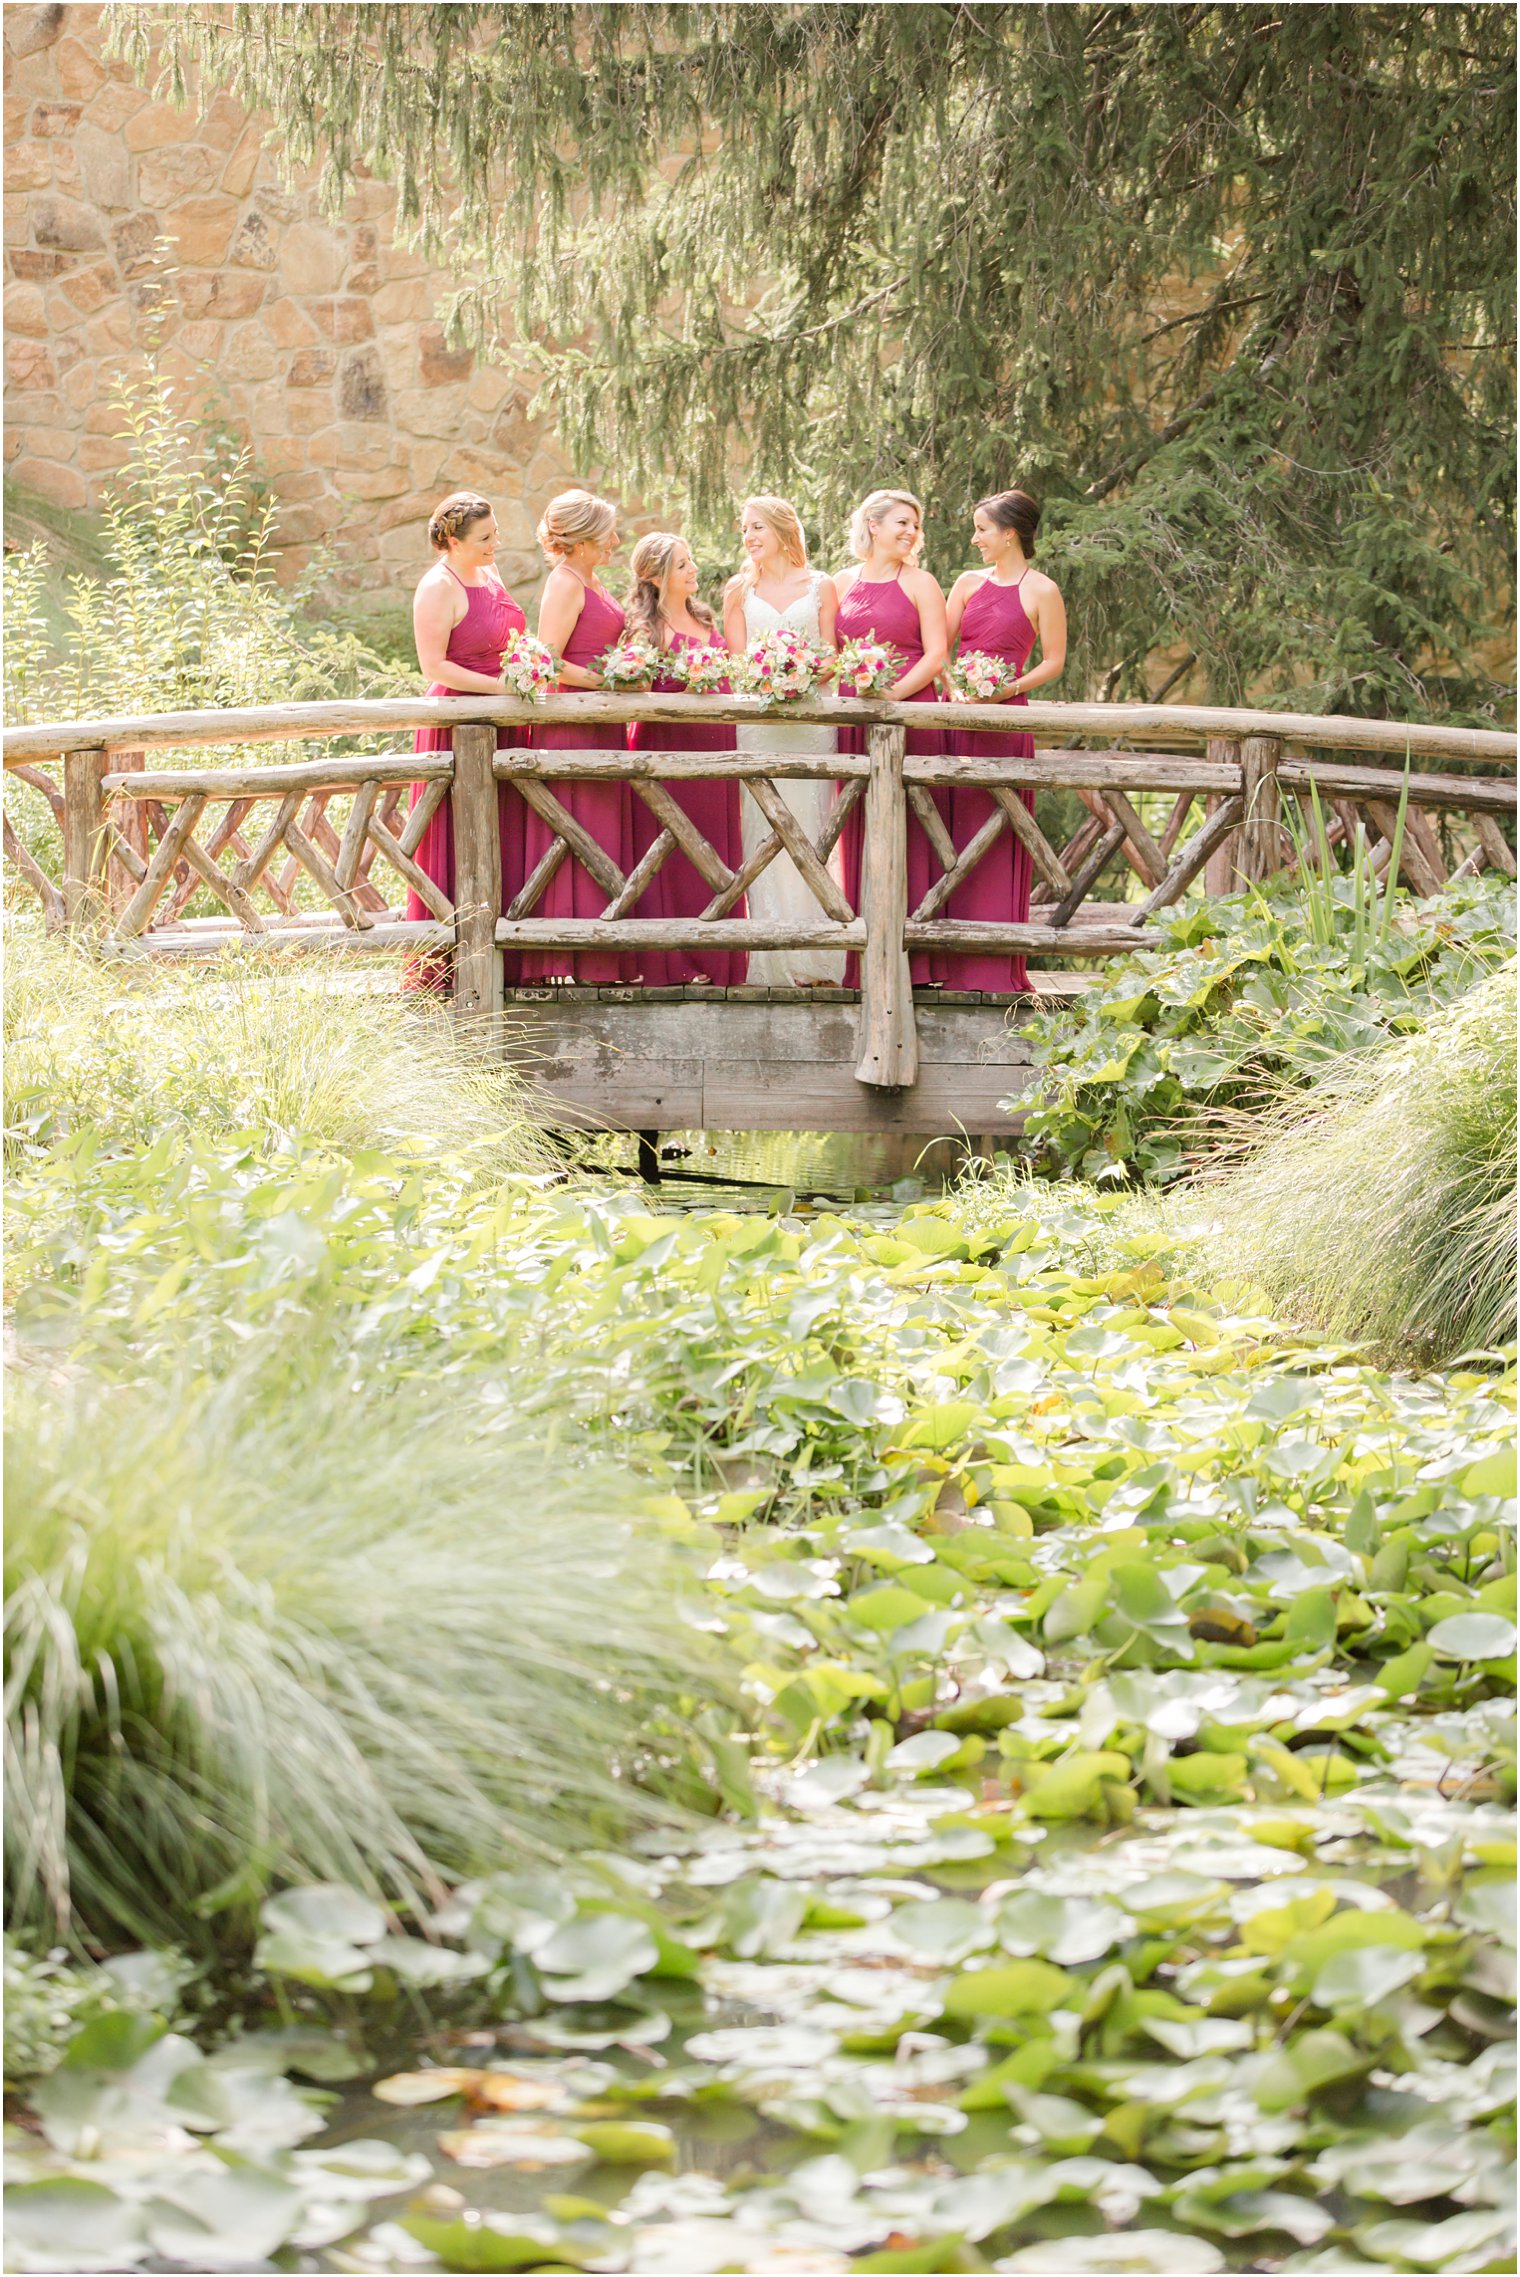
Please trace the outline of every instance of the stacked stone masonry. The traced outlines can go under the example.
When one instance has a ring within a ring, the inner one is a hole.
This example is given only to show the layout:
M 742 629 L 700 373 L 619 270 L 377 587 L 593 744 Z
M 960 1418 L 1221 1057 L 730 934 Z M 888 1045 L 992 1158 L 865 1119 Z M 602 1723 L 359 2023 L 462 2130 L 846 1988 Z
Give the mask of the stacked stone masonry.
M 526 598 L 543 576 L 532 533 L 545 501 L 573 477 L 549 430 L 526 415 L 531 388 L 508 370 L 449 347 L 437 316 L 448 281 L 393 240 L 393 193 L 383 182 L 361 179 L 337 227 L 321 214 L 310 179 L 289 185 L 265 143 L 266 127 L 224 92 L 184 110 L 154 100 L 106 50 L 98 6 L 5 6 L 6 473 L 57 508 L 92 511 L 125 455 L 112 393 L 153 354 L 201 414 L 251 445 L 259 474 L 276 499 L 279 575 L 293 580 L 325 541 L 336 563 L 333 582 L 354 614 L 395 613 L 428 560 L 425 520 L 444 489 L 474 485 L 493 498 L 502 532 L 502 575 Z

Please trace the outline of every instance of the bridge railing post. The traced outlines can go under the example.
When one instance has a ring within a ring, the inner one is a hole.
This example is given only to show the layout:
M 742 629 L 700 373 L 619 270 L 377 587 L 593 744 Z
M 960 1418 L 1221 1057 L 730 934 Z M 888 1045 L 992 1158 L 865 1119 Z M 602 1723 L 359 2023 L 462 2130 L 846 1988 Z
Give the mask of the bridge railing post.
M 497 788 L 494 770 L 497 731 L 488 725 L 456 725 L 452 735 L 454 768 L 451 795 L 455 858 L 454 1014 L 493 1055 L 500 1047 L 503 1016 L 503 953 L 495 943 L 495 927 L 501 904 L 501 866 Z
M 100 930 L 105 913 L 104 881 L 110 834 L 102 783 L 108 765 L 104 751 L 97 748 L 67 749 L 63 755 L 63 898 L 66 927 L 72 932 L 86 934 Z
M 864 804 L 861 912 L 867 933 L 861 960 L 860 1054 L 855 1072 L 857 1082 L 879 1088 L 900 1090 L 916 1083 L 918 1051 L 908 955 L 904 938 L 908 912 L 907 869 L 907 803 L 903 774 L 907 732 L 898 726 L 872 726 L 868 731 L 869 774 Z
M 1280 793 L 1277 772 L 1281 756 L 1281 740 L 1266 736 L 1247 736 L 1239 743 L 1244 818 L 1235 837 L 1234 870 L 1238 883 L 1257 883 L 1282 866 Z

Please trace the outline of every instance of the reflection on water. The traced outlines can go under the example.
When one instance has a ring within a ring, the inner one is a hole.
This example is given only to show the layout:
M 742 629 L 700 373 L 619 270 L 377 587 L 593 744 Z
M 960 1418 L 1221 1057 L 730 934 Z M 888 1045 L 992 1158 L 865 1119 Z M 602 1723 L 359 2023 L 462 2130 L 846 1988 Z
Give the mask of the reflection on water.
M 660 1134 L 661 1206 L 723 1209 L 767 1207 L 789 1194 L 842 1200 L 906 1202 L 936 1195 L 961 1174 L 969 1157 L 962 1141 L 863 1133 L 678 1131 Z M 606 1167 L 629 1171 L 639 1169 L 639 1147 L 633 1136 L 609 1137 L 598 1142 L 599 1161 Z

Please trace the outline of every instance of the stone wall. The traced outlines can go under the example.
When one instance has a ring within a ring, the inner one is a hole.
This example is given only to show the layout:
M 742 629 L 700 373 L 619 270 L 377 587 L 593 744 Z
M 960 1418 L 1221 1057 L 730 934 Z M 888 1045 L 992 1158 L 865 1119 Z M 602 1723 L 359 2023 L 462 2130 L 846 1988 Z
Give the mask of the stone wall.
M 279 575 L 295 577 L 320 541 L 331 541 L 340 604 L 355 616 L 396 616 L 429 559 L 424 522 L 446 489 L 477 486 L 493 498 L 503 536 L 502 574 L 525 599 L 543 575 L 532 532 L 546 499 L 573 477 L 550 432 L 525 414 L 531 390 L 508 370 L 449 348 L 436 316 L 447 282 L 393 242 L 393 195 L 385 184 L 362 178 L 338 227 L 321 216 L 309 179 L 287 186 L 264 141 L 265 126 L 224 93 L 183 111 L 151 99 L 105 51 L 97 6 L 5 6 L 6 470 L 15 483 L 59 508 L 92 511 L 123 456 L 112 386 L 156 351 L 161 369 L 184 383 L 198 410 L 252 445 L 259 473 L 278 502 Z

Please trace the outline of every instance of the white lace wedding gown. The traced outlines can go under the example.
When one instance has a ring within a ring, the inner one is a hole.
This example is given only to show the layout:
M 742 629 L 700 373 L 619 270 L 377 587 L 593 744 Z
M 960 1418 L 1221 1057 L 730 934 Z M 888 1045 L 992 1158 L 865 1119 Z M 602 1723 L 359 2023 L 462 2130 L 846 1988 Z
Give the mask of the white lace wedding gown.
M 747 891 L 747 917 L 782 924 L 813 925 L 826 917 L 789 855 L 780 851 Z M 784 986 L 843 982 L 844 954 L 820 949 L 750 952 L 746 978 L 753 985 Z M 737 748 L 743 754 L 830 756 L 838 750 L 837 729 L 807 725 L 788 726 L 769 720 L 737 729 Z M 815 642 L 820 639 L 819 592 L 824 578 L 817 573 L 807 591 L 781 611 L 751 590 L 746 593 L 744 606 L 747 645 L 783 623 Z M 816 844 L 835 799 L 835 783 L 822 778 L 777 780 L 778 793 Z M 742 845 L 746 861 L 771 834 L 771 824 L 747 790 L 742 795 Z M 837 846 L 826 866 L 842 887 L 842 859 Z

